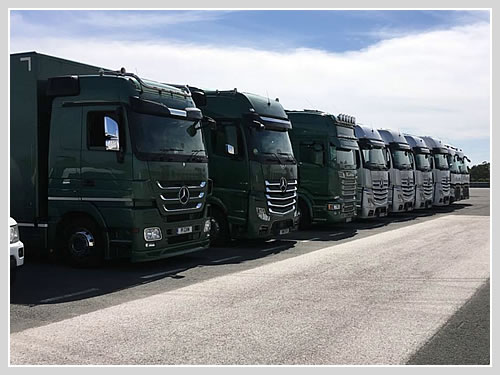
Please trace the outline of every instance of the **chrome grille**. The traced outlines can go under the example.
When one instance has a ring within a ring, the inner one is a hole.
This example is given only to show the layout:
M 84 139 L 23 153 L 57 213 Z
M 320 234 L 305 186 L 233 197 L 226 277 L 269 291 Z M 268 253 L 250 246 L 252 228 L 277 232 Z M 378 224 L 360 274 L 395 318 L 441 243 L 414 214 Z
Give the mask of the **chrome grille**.
M 431 200 L 433 195 L 433 186 L 432 179 L 430 178 L 423 180 L 423 188 L 424 196 L 426 200 Z
M 160 191 L 158 198 L 159 206 L 163 208 L 162 212 L 165 214 L 177 214 L 200 210 L 203 208 L 206 193 L 207 181 L 156 181 L 156 184 Z M 180 191 L 185 186 L 189 192 L 189 198 L 187 203 L 182 203 L 179 198 Z
M 385 181 L 381 180 L 373 180 L 372 183 L 372 189 L 375 202 L 378 205 L 383 205 L 387 203 L 388 195 L 388 182 L 386 179 Z
M 450 178 L 445 176 L 443 178 L 442 176 L 441 182 L 443 193 L 445 193 L 445 194 L 450 192 Z
M 282 190 L 282 185 L 281 181 L 265 181 L 265 195 L 269 212 L 273 214 L 284 215 L 295 211 L 297 200 L 297 179 L 287 181 L 286 189 Z
M 412 178 L 402 178 L 401 181 L 401 185 L 403 196 L 405 200 L 406 201 L 410 200 L 414 198 L 414 194 L 415 188 L 414 182 Z

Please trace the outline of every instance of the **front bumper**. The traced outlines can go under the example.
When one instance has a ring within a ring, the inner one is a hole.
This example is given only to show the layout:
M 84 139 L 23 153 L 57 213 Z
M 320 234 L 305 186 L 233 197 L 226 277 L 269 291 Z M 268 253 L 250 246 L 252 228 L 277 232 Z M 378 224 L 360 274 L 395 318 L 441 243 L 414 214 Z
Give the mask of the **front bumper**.
M 235 228 L 238 230 L 232 230 L 233 237 L 237 238 L 260 239 L 266 239 L 279 236 L 297 230 L 299 221 L 299 216 L 297 216 L 297 207 L 295 207 L 294 211 L 283 215 L 275 214 L 270 213 L 266 206 L 266 201 L 264 197 L 256 196 L 251 196 L 249 200 L 249 208 L 248 220 L 245 227 Z M 256 207 L 264 208 L 270 220 L 264 220 L 257 215 Z
M 402 190 L 400 187 L 393 186 L 392 195 L 392 204 L 390 205 L 391 211 L 392 212 L 405 212 L 412 211 L 414 207 L 414 204 L 413 199 L 407 199 L 406 201 Z
M 130 257 L 131 262 L 140 262 L 161 259 L 202 250 L 209 248 L 210 234 L 204 231 L 206 221 L 210 219 L 206 215 L 206 207 L 198 219 L 168 222 L 173 217 L 161 216 L 157 209 L 153 208 L 142 209 L 124 210 L 120 227 L 127 229 L 112 228 L 108 231 L 110 243 L 109 258 L 120 257 Z M 144 228 L 159 228 L 161 232 L 161 239 L 152 241 L 145 241 L 144 234 Z M 181 228 L 183 233 L 178 232 Z
M 439 183 L 435 185 L 434 194 L 433 206 L 446 206 L 450 204 L 450 189 L 446 192 L 444 192 L 442 185 Z
M 24 244 L 20 241 L 16 241 L 18 242 L 12 243 L 10 245 L 10 253 L 11 265 L 11 269 L 22 266 L 24 263 Z
M 423 186 L 416 186 L 415 195 L 415 205 L 414 209 L 424 209 L 432 207 L 433 201 L 432 196 L 426 196 L 424 190 Z
M 372 190 L 365 188 L 362 191 L 361 205 L 359 209 L 359 214 L 358 214 L 360 218 L 372 218 L 383 217 L 387 216 L 389 209 L 389 203 L 387 198 L 380 202 L 375 200 Z

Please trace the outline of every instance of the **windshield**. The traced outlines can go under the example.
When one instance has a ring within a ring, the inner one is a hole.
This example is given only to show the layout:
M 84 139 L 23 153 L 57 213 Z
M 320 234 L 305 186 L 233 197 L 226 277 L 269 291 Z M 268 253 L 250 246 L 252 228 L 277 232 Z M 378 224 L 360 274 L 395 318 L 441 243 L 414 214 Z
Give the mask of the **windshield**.
M 468 168 L 468 163 L 465 157 L 463 157 L 459 162 L 459 168 L 461 173 L 465 173 L 465 174 L 469 173 Z
M 394 168 L 402 170 L 411 169 L 412 169 L 412 165 L 410 157 L 410 151 L 407 150 L 391 149 L 391 153 L 393 161 L 393 164 Z
M 347 168 L 351 169 L 355 168 L 355 151 L 351 149 L 338 148 L 332 144 L 330 144 L 330 162 L 334 165 L 339 166 L 343 168 Z
M 455 155 L 448 154 L 447 156 L 448 164 L 449 168 L 452 173 L 460 173 L 460 169 L 459 164 L 458 157 L 459 156 Z
M 278 162 L 287 161 L 295 162 L 292 148 L 288 132 L 287 131 L 283 131 L 264 129 L 263 130 L 252 128 L 248 128 L 248 139 L 250 154 L 256 157 L 264 157 L 265 159 L 270 161 L 274 159 Z
M 201 130 L 190 134 L 188 129 L 194 124 L 194 120 L 188 120 L 144 114 L 129 111 L 129 120 L 131 131 L 131 137 L 134 149 L 138 158 L 145 160 L 172 160 L 195 161 L 207 161 Z
M 449 169 L 447 159 L 447 154 L 434 154 L 434 158 L 435 166 L 436 169 L 444 170 L 448 170 Z
M 432 155 L 428 154 L 417 153 L 415 156 L 416 165 L 416 169 L 422 171 L 430 171 L 431 169 L 431 156 Z
M 386 169 L 386 161 L 384 155 L 383 148 L 362 148 L 362 152 L 363 162 L 364 167 L 368 169 Z

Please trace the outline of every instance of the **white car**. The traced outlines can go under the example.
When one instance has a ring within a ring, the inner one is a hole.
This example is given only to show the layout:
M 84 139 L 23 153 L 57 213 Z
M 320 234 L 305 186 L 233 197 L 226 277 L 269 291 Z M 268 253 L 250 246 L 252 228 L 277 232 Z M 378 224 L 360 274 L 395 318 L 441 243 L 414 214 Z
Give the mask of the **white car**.
M 15 279 L 16 269 L 24 264 L 24 247 L 23 243 L 19 239 L 19 232 L 17 223 L 14 219 L 10 217 L 9 219 L 10 231 L 10 265 L 11 279 Z

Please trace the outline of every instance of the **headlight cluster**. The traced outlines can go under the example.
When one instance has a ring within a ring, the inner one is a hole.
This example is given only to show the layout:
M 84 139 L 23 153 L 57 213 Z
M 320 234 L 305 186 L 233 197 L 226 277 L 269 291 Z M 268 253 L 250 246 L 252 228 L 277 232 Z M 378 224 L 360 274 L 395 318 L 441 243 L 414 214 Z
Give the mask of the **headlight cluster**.
M 159 227 L 153 227 L 149 228 L 145 228 L 144 231 L 144 237 L 145 241 L 158 241 L 162 239 L 162 235 L 161 230 Z
M 208 233 L 210 231 L 211 227 L 211 222 L 210 220 L 206 220 L 205 224 L 204 225 L 204 230 L 203 228 L 204 233 Z
M 339 203 L 328 203 L 327 206 L 327 210 L 331 211 L 336 210 L 340 210 L 341 206 Z
M 266 212 L 265 208 L 257 207 L 256 206 L 256 211 L 257 215 L 261 220 L 266 221 L 270 221 L 270 217 Z
M 10 227 L 10 242 L 11 244 L 19 241 L 19 234 L 18 225 L 15 225 Z

